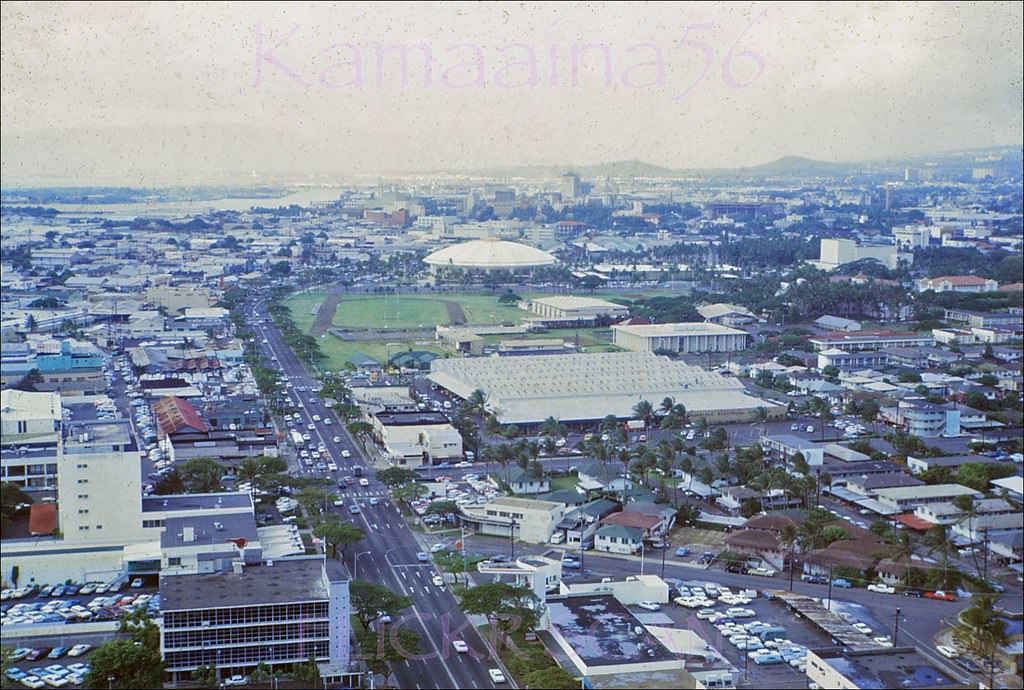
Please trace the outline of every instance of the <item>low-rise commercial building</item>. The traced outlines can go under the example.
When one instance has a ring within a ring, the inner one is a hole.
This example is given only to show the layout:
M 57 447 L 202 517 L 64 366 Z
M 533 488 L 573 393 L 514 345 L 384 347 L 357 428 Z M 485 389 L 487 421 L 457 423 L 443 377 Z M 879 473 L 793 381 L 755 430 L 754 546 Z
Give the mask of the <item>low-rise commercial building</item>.
M 499 497 L 482 508 L 464 508 L 461 513 L 461 519 L 464 524 L 483 534 L 517 539 L 533 543 L 547 543 L 555 529 L 563 517 L 565 508 L 562 504 L 547 501 L 509 497 Z
M 861 333 L 839 333 L 832 335 L 807 339 L 816 351 L 820 352 L 836 349 L 848 352 L 855 352 L 867 350 L 878 350 L 889 347 L 930 347 L 934 345 L 934 338 L 930 335 L 919 335 L 913 332 L 903 333 L 886 332 L 882 333 L 877 332 L 871 333 L 859 332 Z
M 646 325 L 617 325 L 612 327 L 613 343 L 622 348 L 636 352 L 661 352 L 684 353 L 727 352 L 746 350 L 749 334 L 743 331 L 713 323 L 669 323 Z
M 536 316 L 533 321 L 547 322 L 553 325 L 568 324 L 592 324 L 602 320 L 606 323 L 617 321 L 629 316 L 628 307 L 601 299 L 589 297 L 565 296 L 554 296 L 533 299 L 520 303 L 520 307 L 526 309 Z
M 416 465 L 461 460 L 463 453 L 462 437 L 444 414 L 433 412 L 384 412 L 371 416 L 370 421 L 378 438 L 384 446 L 393 463 L 400 465 Z
M 908 688 L 967 687 L 961 683 L 958 677 L 935 665 L 915 648 L 893 647 L 884 649 L 872 650 L 835 649 L 829 650 L 807 650 L 807 681 L 823 688 L 831 688 L 839 690 L 857 690 L 873 688 Z
M 539 425 L 549 416 L 567 423 L 595 423 L 610 415 L 623 419 L 632 419 L 634 407 L 639 400 L 647 400 L 656 405 L 669 396 L 684 405 L 691 419 L 705 418 L 711 423 L 753 421 L 760 406 L 766 409 L 771 419 L 784 418 L 787 407 L 748 395 L 741 382 L 682 362 L 648 353 L 596 353 L 557 356 L 526 356 L 511 358 L 455 358 L 433 360 L 429 380 L 465 399 L 479 388 L 487 395 L 488 407 L 504 424 Z

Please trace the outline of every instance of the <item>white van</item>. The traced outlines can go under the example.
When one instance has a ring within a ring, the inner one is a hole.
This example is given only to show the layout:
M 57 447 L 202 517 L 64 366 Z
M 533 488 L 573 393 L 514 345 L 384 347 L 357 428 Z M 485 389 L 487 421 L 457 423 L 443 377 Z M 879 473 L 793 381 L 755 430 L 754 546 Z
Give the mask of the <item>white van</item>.
M 559 531 L 553 534 L 550 539 L 550 543 L 555 544 L 562 544 L 565 540 L 565 532 Z

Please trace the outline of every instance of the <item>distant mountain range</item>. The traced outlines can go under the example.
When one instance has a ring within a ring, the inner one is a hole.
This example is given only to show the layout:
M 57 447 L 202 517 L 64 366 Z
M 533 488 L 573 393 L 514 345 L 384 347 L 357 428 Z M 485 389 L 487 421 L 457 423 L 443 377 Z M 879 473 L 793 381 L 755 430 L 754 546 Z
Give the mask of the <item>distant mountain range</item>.
M 627 160 L 580 166 L 557 166 L 551 165 L 494 167 L 472 170 L 445 170 L 447 172 L 494 178 L 553 178 L 572 172 L 589 181 L 605 177 L 622 178 L 736 178 L 741 179 L 766 178 L 837 177 L 852 175 L 891 172 L 902 172 L 904 168 L 931 166 L 941 167 L 954 166 L 969 168 L 973 165 L 976 158 L 997 156 L 1019 167 L 1022 156 L 1021 148 L 1013 146 L 998 146 L 907 157 L 896 159 L 856 162 L 833 162 L 816 160 L 797 156 L 785 156 L 776 160 L 755 166 L 738 168 L 674 169 L 638 160 Z

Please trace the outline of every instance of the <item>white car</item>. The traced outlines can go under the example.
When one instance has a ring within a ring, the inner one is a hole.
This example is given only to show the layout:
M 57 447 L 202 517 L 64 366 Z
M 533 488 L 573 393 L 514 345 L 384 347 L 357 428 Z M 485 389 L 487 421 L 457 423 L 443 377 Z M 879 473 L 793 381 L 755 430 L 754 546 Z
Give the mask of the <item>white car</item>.
M 937 646 L 936 649 L 940 654 L 950 659 L 956 659 L 959 655 L 958 651 L 954 647 L 944 646 Z
M 440 575 L 436 575 L 432 577 L 432 582 L 435 586 L 442 587 L 444 586 L 444 580 Z
M 493 668 L 488 670 L 489 675 L 492 681 L 497 684 L 506 682 L 506 678 L 503 673 L 500 669 Z
M 430 547 L 430 553 L 437 553 L 443 551 L 447 548 L 444 543 L 436 543 Z
M 341 437 L 339 436 L 334 436 L 332 440 L 335 443 L 341 443 Z
M 457 653 L 468 653 L 469 649 L 468 645 L 465 641 L 461 640 L 453 640 L 453 647 Z
M 233 675 L 223 682 L 225 686 L 244 686 L 248 684 L 248 680 L 245 676 L 241 675 Z
M 344 458 L 350 458 L 352 453 L 348 450 L 342 450 L 340 455 Z
M 637 606 L 646 610 L 651 611 L 656 611 L 660 610 L 660 605 L 654 601 L 645 600 L 638 602 Z
M 83 644 L 74 645 L 68 653 L 68 656 L 72 657 L 76 657 L 81 656 L 87 652 L 91 649 L 91 644 Z
M 733 618 L 744 618 L 753 617 L 757 614 L 751 609 L 743 608 L 730 608 L 725 611 L 726 615 Z
M 866 635 L 870 635 L 872 631 L 870 627 L 863 623 L 855 623 L 851 626 Z
M 891 586 L 883 584 L 871 584 L 867 586 L 868 591 L 877 592 L 875 593 L 893 594 L 895 593 L 895 588 Z
M 696 615 L 699 620 L 709 620 L 720 615 L 720 614 L 712 609 L 700 609 Z

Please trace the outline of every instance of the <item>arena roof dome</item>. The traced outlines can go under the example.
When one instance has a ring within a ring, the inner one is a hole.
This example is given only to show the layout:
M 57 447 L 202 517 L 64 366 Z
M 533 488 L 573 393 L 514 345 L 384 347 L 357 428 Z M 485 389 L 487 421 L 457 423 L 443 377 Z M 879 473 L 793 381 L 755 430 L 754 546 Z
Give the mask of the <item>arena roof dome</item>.
M 500 240 L 474 240 L 443 248 L 432 253 L 424 259 L 425 263 L 437 267 L 450 267 L 466 269 L 497 270 L 513 270 L 546 266 L 556 263 L 556 259 L 549 253 L 523 244 Z

